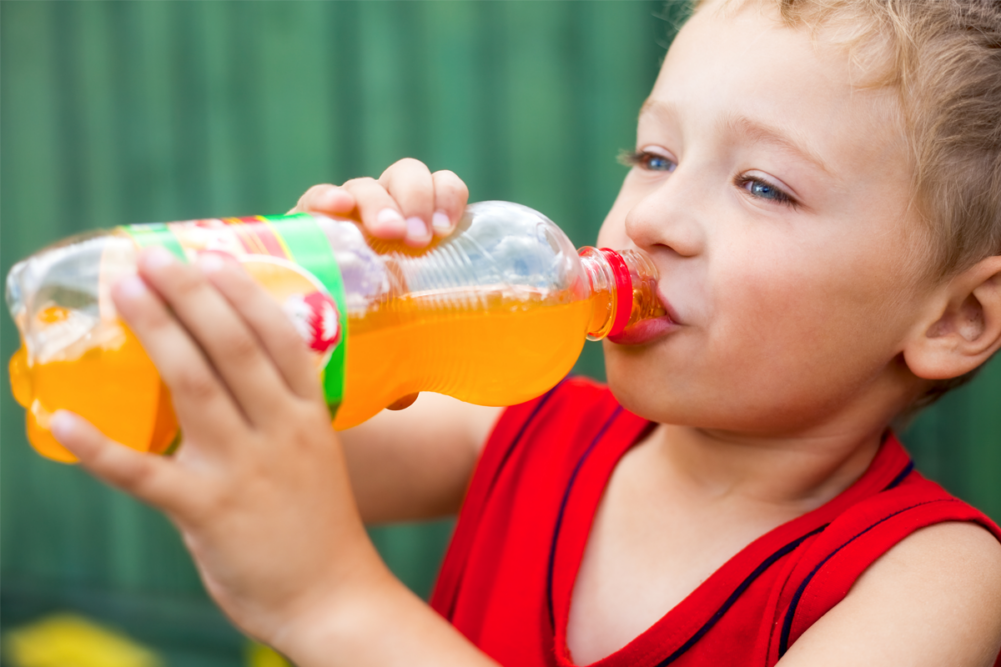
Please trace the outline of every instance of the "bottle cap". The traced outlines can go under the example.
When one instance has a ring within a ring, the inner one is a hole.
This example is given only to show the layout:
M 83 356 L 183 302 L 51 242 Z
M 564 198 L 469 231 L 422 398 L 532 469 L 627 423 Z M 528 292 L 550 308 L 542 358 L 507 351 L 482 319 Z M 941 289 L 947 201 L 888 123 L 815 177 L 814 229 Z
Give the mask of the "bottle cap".
M 631 316 L 633 301 L 633 289 L 632 280 L 628 266 L 620 255 L 613 250 L 606 248 L 599 248 L 600 252 L 604 255 L 614 275 L 616 284 L 616 311 L 614 321 L 608 335 L 613 336 L 623 332 Z

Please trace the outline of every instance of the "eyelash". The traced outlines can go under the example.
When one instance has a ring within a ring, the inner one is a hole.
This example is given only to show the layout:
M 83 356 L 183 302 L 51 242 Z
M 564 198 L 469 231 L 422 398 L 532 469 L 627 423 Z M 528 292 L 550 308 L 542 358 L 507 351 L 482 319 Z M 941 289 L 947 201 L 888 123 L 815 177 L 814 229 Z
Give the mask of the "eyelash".
M 790 195 L 770 182 L 757 178 L 738 175 L 734 180 L 734 185 L 750 193 L 752 197 L 774 202 L 779 205 L 797 208 L 800 204 Z M 647 151 L 622 151 L 618 157 L 618 161 L 625 166 L 643 169 L 649 171 L 660 171 L 673 172 L 677 165 L 670 158 Z M 777 195 L 771 199 L 754 194 L 748 189 L 748 185 L 760 185 L 771 189 Z M 655 169 L 650 166 L 651 160 L 662 160 L 671 164 L 671 169 Z
M 622 150 L 618 157 L 618 161 L 625 166 L 639 168 L 650 171 L 665 171 L 669 172 L 673 171 L 676 165 L 670 158 L 647 151 L 628 151 Z M 650 161 L 656 159 L 671 163 L 673 167 L 665 170 L 650 168 Z
M 767 201 L 772 201 L 779 205 L 790 207 L 796 209 L 800 203 L 787 193 L 770 182 L 757 178 L 750 177 L 738 174 L 733 183 L 739 188 L 743 189 L 751 194 L 751 196 Z M 774 192 L 776 196 L 771 199 L 758 195 L 754 195 L 747 186 L 757 184 L 770 188 Z

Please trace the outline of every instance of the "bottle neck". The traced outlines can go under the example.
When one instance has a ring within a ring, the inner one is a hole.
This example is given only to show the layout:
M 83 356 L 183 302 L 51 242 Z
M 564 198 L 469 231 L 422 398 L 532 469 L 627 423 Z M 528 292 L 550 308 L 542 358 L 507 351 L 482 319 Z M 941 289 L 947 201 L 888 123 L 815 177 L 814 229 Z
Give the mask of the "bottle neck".
M 643 320 L 664 315 L 665 311 L 657 295 L 658 271 L 647 254 L 638 250 L 615 251 L 605 248 L 583 247 L 579 252 L 581 262 L 590 283 L 592 311 L 588 327 L 588 339 L 595 340 L 616 335 Z

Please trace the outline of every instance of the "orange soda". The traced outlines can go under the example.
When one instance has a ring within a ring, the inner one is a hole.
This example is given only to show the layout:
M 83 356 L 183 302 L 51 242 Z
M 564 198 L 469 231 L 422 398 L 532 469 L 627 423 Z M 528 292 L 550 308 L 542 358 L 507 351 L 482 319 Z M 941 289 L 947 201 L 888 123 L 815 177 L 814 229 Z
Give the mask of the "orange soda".
M 657 271 L 643 252 L 585 248 L 578 254 L 563 233 L 544 216 L 528 208 L 500 201 L 471 205 L 454 233 L 421 251 L 370 238 L 356 222 L 308 214 L 132 226 L 64 242 L 18 264 L 8 277 L 7 298 L 24 343 L 9 363 L 13 394 L 26 409 L 28 440 L 41 455 L 68 463 L 76 459 L 52 437 L 47 424 L 55 410 L 66 409 L 86 418 L 110 438 L 141 451 L 167 453 L 181 440 L 169 392 L 135 335 L 118 319 L 109 295 L 110 285 L 134 269 L 139 247 L 162 244 L 188 262 L 204 251 L 232 254 L 282 306 L 313 353 L 336 430 L 353 427 L 404 396 L 421 391 L 439 392 L 479 405 L 512 405 L 546 392 L 572 368 L 587 337 L 598 339 L 665 313 L 656 294 Z

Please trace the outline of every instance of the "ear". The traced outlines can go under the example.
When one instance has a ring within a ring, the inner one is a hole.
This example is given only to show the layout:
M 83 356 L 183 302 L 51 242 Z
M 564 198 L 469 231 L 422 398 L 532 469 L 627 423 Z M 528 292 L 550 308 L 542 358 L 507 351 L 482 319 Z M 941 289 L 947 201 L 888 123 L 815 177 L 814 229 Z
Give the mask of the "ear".
M 930 380 L 942 380 L 961 376 L 987 361 L 1001 346 L 1001 256 L 991 256 L 979 262 L 942 285 L 936 294 L 927 316 L 919 324 L 904 348 L 904 358 L 911 371 L 919 377 Z

